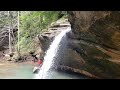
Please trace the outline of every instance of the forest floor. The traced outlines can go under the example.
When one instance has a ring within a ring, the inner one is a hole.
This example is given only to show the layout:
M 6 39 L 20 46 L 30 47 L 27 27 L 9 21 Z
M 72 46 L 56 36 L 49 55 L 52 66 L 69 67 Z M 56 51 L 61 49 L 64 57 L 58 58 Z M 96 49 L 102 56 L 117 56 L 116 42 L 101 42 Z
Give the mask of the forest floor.
M 3 50 L 2 52 L 1 50 L 0 53 L 0 66 L 9 65 L 7 66 L 14 65 L 17 63 L 18 64 L 24 63 L 22 64 L 29 64 L 35 66 L 37 65 L 37 62 L 33 62 L 33 60 L 32 62 L 33 58 L 29 56 L 25 61 L 21 61 L 17 62 L 13 61 L 8 61 L 3 58 L 5 58 L 3 54 Z M 5 50 L 4 52 L 7 53 L 8 51 L 9 50 Z

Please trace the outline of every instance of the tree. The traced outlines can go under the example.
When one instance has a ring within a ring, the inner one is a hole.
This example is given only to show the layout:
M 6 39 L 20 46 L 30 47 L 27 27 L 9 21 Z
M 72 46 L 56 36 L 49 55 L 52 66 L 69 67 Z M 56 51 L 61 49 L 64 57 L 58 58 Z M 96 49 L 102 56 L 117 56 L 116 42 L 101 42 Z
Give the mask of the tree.
M 10 23 L 8 23 L 9 35 L 9 53 L 13 52 L 12 51 L 11 46 L 11 27 Z M 8 12 L 8 21 L 9 19 L 9 10 Z
M 35 50 L 33 40 L 34 37 L 35 39 L 36 35 L 37 35 L 47 30 L 47 29 L 51 24 L 53 22 L 59 19 L 61 14 L 61 18 L 62 17 L 61 13 L 63 12 L 60 11 L 21 11 L 20 14 L 20 41 L 19 43 L 21 51 L 22 51 L 28 52 L 32 50 L 32 51 Z
M 9 46 L 10 49 L 11 47 L 10 52 L 12 51 L 12 45 L 15 44 L 15 41 L 16 33 L 15 33 L 17 29 L 16 26 L 16 24 L 17 20 L 16 22 L 17 18 L 16 19 L 17 15 L 16 11 L 0 11 L 0 45 L 1 47 L 8 46 L 8 43 L 10 45 L 11 42 L 11 44 L 10 48 Z M 9 41 L 10 41 L 11 41 L 10 43 Z
M 18 44 L 17 49 L 18 57 L 20 57 L 20 52 L 19 39 L 20 38 L 19 31 L 19 10 L 18 13 L 18 26 L 17 24 L 18 30 Z

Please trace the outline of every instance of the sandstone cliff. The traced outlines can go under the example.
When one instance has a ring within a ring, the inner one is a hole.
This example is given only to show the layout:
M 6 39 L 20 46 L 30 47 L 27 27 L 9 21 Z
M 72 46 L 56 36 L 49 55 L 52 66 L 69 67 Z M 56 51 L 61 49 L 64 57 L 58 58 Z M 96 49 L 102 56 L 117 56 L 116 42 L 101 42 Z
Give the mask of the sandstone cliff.
M 88 72 L 92 74 L 101 78 L 120 78 L 120 12 L 118 11 L 70 11 L 69 14 L 69 20 L 71 24 L 72 28 L 72 32 L 68 34 L 68 35 L 70 39 L 69 48 L 72 55 L 72 60 L 67 62 L 66 64 L 71 67 L 76 69 L 80 69 Z M 71 62 L 75 63 L 73 65 L 69 65 L 70 61 Z
M 69 15 L 68 19 L 71 25 L 71 29 L 73 29 L 65 36 L 64 37 L 60 43 L 59 48 L 55 57 L 54 58 L 54 63 L 53 68 L 61 69 L 64 70 L 68 70 L 86 75 L 90 77 L 97 78 L 104 78 L 108 79 L 115 78 L 120 78 L 120 11 L 68 11 L 68 15 Z M 48 32 L 39 36 L 40 38 L 39 37 L 41 44 L 42 50 L 45 52 L 48 48 L 53 39 L 58 33 L 53 35 L 53 33 Z M 53 31 L 57 31 L 55 28 Z

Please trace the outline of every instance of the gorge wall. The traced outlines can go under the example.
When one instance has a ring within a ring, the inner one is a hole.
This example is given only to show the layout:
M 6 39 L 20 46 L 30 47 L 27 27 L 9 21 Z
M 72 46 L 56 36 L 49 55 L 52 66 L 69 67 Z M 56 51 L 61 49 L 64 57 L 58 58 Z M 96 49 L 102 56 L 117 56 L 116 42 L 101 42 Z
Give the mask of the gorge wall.
M 120 78 L 120 11 L 70 11 L 68 12 L 69 16 L 69 20 L 71 24 L 72 30 L 72 32 L 67 34 L 69 35 L 68 36 L 70 41 L 68 45 L 70 50 L 69 56 L 71 56 L 72 60 L 69 62 L 66 61 L 66 64 L 71 67 L 77 69 L 81 69 L 90 73 L 101 78 Z M 71 62 L 76 63 L 76 64 L 69 65 L 67 64 Z
M 71 25 L 71 29 L 72 29 L 62 40 L 59 46 L 59 48 L 56 55 L 54 59 L 54 63 L 53 68 L 59 68 L 63 70 L 70 70 L 74 72 L 80 73 L 91 77 L 98 78 L 104 78 L 108 79 L 113 78 L 120 78 L 120 11 L 68 11 L 68 19 Z M 43 48 L 47 46 L 47 48 L 43 51 L 47 50 L 50 43 L 45 45 L 44 43 Z M 45 40 L 52 41 L 50 38 L 50 40 L 46 37 L 44 37 L 45 41 Z

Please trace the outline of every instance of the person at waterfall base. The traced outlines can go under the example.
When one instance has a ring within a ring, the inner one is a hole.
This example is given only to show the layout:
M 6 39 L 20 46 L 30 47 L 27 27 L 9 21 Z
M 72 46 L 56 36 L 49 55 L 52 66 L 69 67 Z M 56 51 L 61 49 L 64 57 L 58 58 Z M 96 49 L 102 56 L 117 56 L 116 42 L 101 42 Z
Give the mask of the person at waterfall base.
M 42 59 L 39 59 L 38 62 L 38 66 L 41 67 L 43 63 Z

